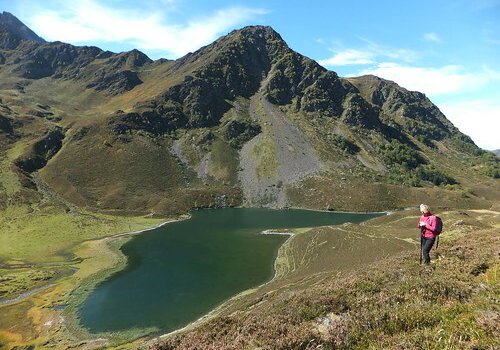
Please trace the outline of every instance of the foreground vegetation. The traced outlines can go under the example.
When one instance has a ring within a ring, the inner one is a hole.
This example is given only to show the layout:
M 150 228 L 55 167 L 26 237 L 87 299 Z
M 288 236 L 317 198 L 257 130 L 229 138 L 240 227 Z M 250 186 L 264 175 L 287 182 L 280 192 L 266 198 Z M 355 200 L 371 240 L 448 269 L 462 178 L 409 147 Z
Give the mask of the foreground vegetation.
M 246 300 L 246 307 L 241 312 L 231 308 L 196 329 L 168 337 L 165 341 L 152 343 L 151 349 L 379 349 L 497 349 L 500 345 L 498 296 L 500 292 L 498 273 L 499 221 L 497 212 L 449 212 L 444 215 L 448 228 L 438 249 L 434 251 L 433 271 L 423 271 L 418 262 L 418 248 L 381 260 L 362 270 L 325 271 L 307 278 L 296 279 L 284 289 L 282 284 L 276 281 L 274 286 Z M 415 218 L 402 217 L 395 221 L 404 227 Z M 389 232 L 394 228 L 394 222 L 387 227 Z M 368 225 L 373 229 L 374 223 Z

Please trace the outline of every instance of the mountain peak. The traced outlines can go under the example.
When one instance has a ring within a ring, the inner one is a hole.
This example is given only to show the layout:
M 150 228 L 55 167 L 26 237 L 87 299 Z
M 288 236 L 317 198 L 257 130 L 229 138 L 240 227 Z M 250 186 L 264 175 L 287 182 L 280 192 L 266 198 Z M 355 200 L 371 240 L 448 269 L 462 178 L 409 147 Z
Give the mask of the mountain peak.
M 260 37 L 264 37 L 268 36 L 279 37 L 281 40 L 281 36 L 270 26 L 254 25 L 250 25 L 252 26 L 247 26 L 240 29 L 234 30 L 228 35 L 230 35 L 234 33 L 239 33 L 246 36 L 255 37 L 255 36 Z
M 17 18 L 17 17 L 10 13 L 5 11 L 0 14 L 0 47 L 10 49 L 17 47 L 20 41 L 27 40 L 36 42 L 41 43 L 45 43 L 45 40 L 40 37 Z
M 268 46 L 271 44 L 278 45 L 283 47 L 287 47 L 287 45 L 278 32 L 275 31 L 272 27 L 268 26 L 255 25 L 253 26 L 248 26 L 231 32 L 225 37 L 231 40 L 232 39 L 242 39 L 247 42 L 253 45 L 263 45 Z

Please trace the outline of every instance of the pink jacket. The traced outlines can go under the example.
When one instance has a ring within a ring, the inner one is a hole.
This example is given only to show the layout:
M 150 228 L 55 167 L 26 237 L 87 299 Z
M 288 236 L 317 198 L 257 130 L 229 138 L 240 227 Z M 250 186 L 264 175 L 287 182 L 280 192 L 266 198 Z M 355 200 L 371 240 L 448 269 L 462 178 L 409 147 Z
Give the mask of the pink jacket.
M 423 222 L 425 223 L 424 238 L 434 238 L 438 235 L 434 234 L 434 230 L 436 229 L 436 217 L 431 214 L 432 213 L 428 213 L 421 216 L 417 225 L 420 229 L 420 223 Z

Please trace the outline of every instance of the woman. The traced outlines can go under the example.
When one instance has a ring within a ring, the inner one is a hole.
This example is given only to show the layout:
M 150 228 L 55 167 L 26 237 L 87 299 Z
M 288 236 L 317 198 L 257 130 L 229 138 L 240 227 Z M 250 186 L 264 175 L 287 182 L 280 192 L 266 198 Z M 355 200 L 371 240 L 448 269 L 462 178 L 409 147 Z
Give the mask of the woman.
M 420 208 L 422 215 L 419 220 L 418 226 L 421 230 L 421 245 L 422 251 L 424 258 L 424 262 L 426 265 L 430 265 L 430 257 L 429 253 L 434 244 L 437 234 L 433 233 L 436 231 L 436 217 L 432 214 L 428 205 L 422 204 L 421 203 Z

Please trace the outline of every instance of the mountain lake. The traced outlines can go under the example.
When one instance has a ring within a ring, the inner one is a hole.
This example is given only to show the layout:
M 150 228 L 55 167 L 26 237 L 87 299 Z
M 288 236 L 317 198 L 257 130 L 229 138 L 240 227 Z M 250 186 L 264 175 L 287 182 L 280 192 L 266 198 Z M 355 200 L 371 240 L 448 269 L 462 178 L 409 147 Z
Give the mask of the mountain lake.
M 127 266 L 99 284 L 78 309 L 79 324 L 92 333 L 123 331 L 134 329 L 147 329 L 153 332 L 166 333 L 185 326 L 206 314 L 228 299 L 243 291 L 270 281 L 274 275 L 274 264 L 279 248 L 290 236 L 281 234 L 261 234 L 265 230 L 309 227 L 341 224 L 347 222 L 357 223 L 382 215 L 378 213 L 367 214 L 327 212 L 294 209 L 284 210 L 238 208 L 194 210 L 190 219 L 171 223 L 142 233 L 134 237 L 122 246 L 121 250 L 127 258 Z

